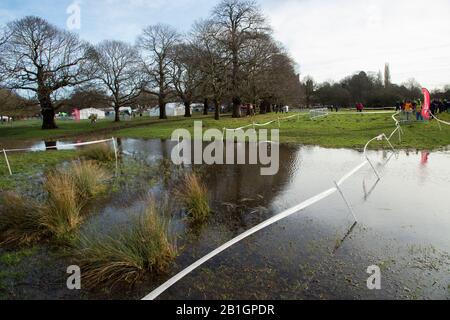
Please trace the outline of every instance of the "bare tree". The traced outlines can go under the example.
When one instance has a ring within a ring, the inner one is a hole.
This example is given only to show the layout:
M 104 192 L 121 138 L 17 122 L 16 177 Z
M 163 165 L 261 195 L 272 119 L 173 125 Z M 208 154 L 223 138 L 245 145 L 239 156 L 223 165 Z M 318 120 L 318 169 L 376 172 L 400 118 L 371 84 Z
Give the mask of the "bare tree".
M 304 89 L 305 103 L 307 107 L 307 108 L 311 107 L 316 89 L 317 89 L 317 85 L 313 78 L 308 76 L 309 77 L 306 77 L 304 82 L 303 85 Z
M 57 128 L 55 121 L 55 107 L 53 102 L 55 94 L 62 89 L 75 86 L 91 79 L 93 70 L 89 59 L 93 53 L 91 46 L 81 41 L 75 34 L 61 30 L 38 17 L 29 16 L 12 22 L 8 24 L 5 31 L 7 35 L 3 48 L 0 52 L 1 71 L 5 76 L 5 86 L 11 89 L 30 91 L 35 94 L 40 104 L 43 120 L 42 129 L 53 129 Z
M 141 92 L 143 85 L 143 78 L 140 70 L 141 62 L 137 49 L 131 45 L 118 41 L 104 41 L 96 47 L 97 56 L 95 61 L 98 67 L 96 77 L 102 86 L 109 93 L 110 103 L 114 106 L 116 123 L 120 121 L 120 108 L 128 105 L 134 102 Z
M 243 96 L 256 106 L 260 100 L 265 98 L 270 99 L 273 95 L 273 90 L 275 86 L 272 72 L 274 71 L 272 67 L 273 61 L 273 57 L 280 54 L 280 50 L 275 42 L 269 34 L 262 34 L 257 37 L 253 38 L 241 53 L 243 63 L 242 70 L 242 74 L 243 82 L 241 87 L 243 88 Z
M 160 112 L 160 119 L 166 119 L 166 105 L 168 96 L 172 90 L 172 86 L 170 74 L 170 67 L 173 62 L 172 58 L 171 51 L 176 45 L 180 43 L 180 36 L 177 31 L 168 25 L 158 24 L 159 25 L 150 26 L 144 29 L 142 34 L 137 41 L 139 47 L 143 52 L 143 67 L 147 75 L 148 79 L 147 85 L 144 89 L 145 92 L 152 94 L 158 97 L 158 101 Z
M 201 84 L 201 75 L 199 65 L 199 60 L 197 54 L 196 49 L 193 45 L 186 43 L 177 45 L 173 48 L 172 53 L 173 57 L 171 67 L 171 76 L 173 85 L 178 96 L 183 102 L 185 109 L 185 117 L 191 117 L 191 105 L 196 95 Z
M 195 23 L 192 35 L 192 42 L 196 49 L 197 55 L 200 62 L 199 67 L 201 71 L 202 90 L 205 99 L 211 98 L 214 104 L 215 112 L 215 119 L 220 120 L 220 108 L 223 98 L 228 87 L 226 73 L 228 60 L 226 56 L 226 51 L 221 42 L 218 41 L 219 29 L 215 23 L 211 20 L 207 20 Z
M 212 20 L 216 23 L 219 28 L 219 35 L 220 39 L 224 44 L 229 54 L 231 61 L 231 89 L 233 104 L 233 117 L 240 117 L 241 94 L 240 90 L 241 80 L 239 76 L 242 63 L 240 53 L 248 43 L 252 39 L 260 33 L 266 33 L 269 29 L 259 7 L 254 0 L 223 0 L 214 8 Z

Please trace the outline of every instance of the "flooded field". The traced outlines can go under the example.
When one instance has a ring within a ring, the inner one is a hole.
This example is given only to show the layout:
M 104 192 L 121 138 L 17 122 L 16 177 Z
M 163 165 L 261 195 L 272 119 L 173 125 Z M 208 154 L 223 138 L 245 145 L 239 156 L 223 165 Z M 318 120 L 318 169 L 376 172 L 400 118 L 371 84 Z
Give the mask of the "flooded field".
M 347 181 L 342 188 L 360 222 L 351 230 L 354 220 L 342 198 L 338 193 L 262 231 L 234 246 L 189 275 L 162 295 L 161 299 L 429 299 L 450 299 L 450 152 L 402 152 L 374 151 L 368 154 L 383 177 L 379 182 L 369 165 Z M 99 298 L 140 299 L 173 275 L 229 240 L 274 215 L 334 186 L 334 182 L 363 161 L 362 153 L 350 150 L 280 145 L 280 170 L 276 176 L 260 176 L 260 167 L 245 165 L 201 166 L 182 168 L 174 166 L 169 159 L 174 143 L 168 141 L 123 139 L 118 142 L 123 154 L 122 177 L 111 197 L 95 204 L 96 213 L 84 228 L 107 234 L 111 228 L 127 224 L 131 212 L 143 205 L 143 197 L 149 194 L 172 207 L 171 231 L 177 238 L 180 254 L 169 274 L 147 279 L 133 288 L 104 288 L 94 291 L 71 292 L 65 289 L 66 269 L 71 259 L 62 258 L 50 248 L 39 248 L 34 258 L 27 262 L 25 267 L 26 279 L 16 288 L 19 298 Z M 200 173 L 208 187 L 213 213 L 206 224 L 200 227 L 189 225 L 182 210 L 174 203 L 172 193 L 181 172 L 195 170 Z M 382 290 L 367 290 L 367 268 L 373 265 L 380 266 L 382 273 Z

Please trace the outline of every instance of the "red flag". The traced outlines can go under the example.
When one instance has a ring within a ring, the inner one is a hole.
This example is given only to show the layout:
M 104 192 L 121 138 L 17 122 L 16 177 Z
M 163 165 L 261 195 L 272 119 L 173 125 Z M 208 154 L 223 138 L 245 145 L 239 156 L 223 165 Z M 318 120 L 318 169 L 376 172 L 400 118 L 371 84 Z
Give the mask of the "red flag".
M 429 120 L 430 118 L 430 106 L 431 100 L 429 91 L 425 88 L 423 88 L 422 91 L 424 95 L 424 102 L 422 110 L 422 115 L 425 120 Z

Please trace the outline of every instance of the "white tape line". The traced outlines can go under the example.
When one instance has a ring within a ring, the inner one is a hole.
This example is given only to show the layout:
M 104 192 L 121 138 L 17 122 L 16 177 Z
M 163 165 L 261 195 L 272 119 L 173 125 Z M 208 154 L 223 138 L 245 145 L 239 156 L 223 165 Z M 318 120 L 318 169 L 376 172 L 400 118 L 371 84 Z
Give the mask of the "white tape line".
M 450 123 L 437 118 L 434 114 L 430 112 L 430 113 L 434 119 L 443 124 L 450 125 Z
M 392 114 L 396 112 L 390 111 L 388 112 L 346 112 L 332 113 L 329 114 L 333 115 L 379 115 Z
M 265 221 L 226 243 L 182 271 L 167 281 L 142 299 L 145 300 L 153 300 L 159 297 L 163 293 L 179 281 L 198 268 L 227 249 L 254 234 L 261 230 L 266 228 L 312 205 L 330 196 L 339 190 L 339 187 L 347 180 L 368 164 L 370 164 L 379 178 L 380 178 L 377 172 L 370 161 L 367 154 L 367 149 L 370 143 L 378 139 L 385 137 L 385 133 L 374 138 L 367 143 L 364 149 L 364 154 L 367 160 L 353 169 L 337 182 L 335 182 L 336 187 L 328 190 L 309 199 L 296 206 L 285 211 Z M 356 217 L 352 211 L 355 218 L 356 220 Z
M 153 300 L 155 299 L 179 281 L 202 265 L 221 253 L 227 249 L 245 239 L 261 230 L 266 228 L 310 206 L 334 194 L 337 190 L 336 188 L 332 188 L 318 195 L 309 199 L 295 207 L 289 209 L 258 225 L 223 245 L 185 269 L 173 277 L 149 294 L 142 300 Z
M 113 141 L 113 139 L 108 139 L 106 140 L 100 140 L 96 141 L 88 142 L 73 144 L 68 144 L 59 146 L 50 147 L 46 147 L 46 149 L 62 149 L 76 147 L 81 146 L 85 146 L 90 145 L 103 143 L 111 141 Z M 44 151 L 44 150 L 36 148 L 27 148 L 25 149 L 10 149 L 5 151 L 8 152 L 14 152 L 33 151 Z

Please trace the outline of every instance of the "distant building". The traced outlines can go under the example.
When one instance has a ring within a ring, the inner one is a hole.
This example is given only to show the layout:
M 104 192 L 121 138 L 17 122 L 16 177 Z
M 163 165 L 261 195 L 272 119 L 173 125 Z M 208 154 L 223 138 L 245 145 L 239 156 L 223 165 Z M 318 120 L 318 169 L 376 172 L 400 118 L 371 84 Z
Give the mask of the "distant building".
M 184 104 L 180 103 L 169 103 L 167 104 L 166 105 L 166 115 L 169 117 L 184 116 L 185 114 L 185 108 Z M 160 115 L 160 111 L 159 106 L 152 108 L 149 113 L 151 117 L 159 117 Z M 192 111 L 192 106 L 191 108 L 191 113 Z
M 105 119 L 106 116 L 104 111 L 98 109 L 92 108 L 88 108 L 80 110 L 80 120 L 88 120 L 91 115 L 96 115 L 98 120 L 103 119 Z

